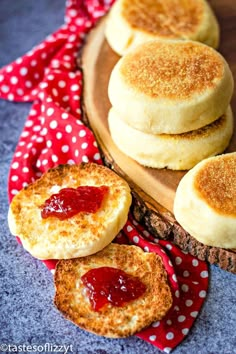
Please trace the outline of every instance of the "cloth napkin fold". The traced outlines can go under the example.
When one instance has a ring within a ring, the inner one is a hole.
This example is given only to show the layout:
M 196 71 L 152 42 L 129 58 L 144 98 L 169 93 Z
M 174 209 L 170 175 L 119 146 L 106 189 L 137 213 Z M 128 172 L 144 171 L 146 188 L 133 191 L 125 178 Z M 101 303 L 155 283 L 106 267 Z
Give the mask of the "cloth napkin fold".
M 59 164 L 69 163 L 94 162 L 102 164 L 101 158 L 94 135 L 83 123 L 81 119 L 81 108 L 82 74 L 76 66 L 76 56 L 86 34 L 94 25 L 98 19 L 106 13 L 112 4 L 112 0 L 67 0 L 66 5 L 65 24 L 26 54 L 0 70 L 0 97 L 11 101 L 26 102 L 33 102 L 10 167 L 8 189 L 10 202 L 18 191 L 41 176 L 48 169 Z M 161 256 L 166 269 L 173 296 L 173 306 L 164 319 L 154 323 L 148 328 L 140 332 L 137 336 L 151 343 L 163 351 L 168 353 L 180 343 L 188 333 L 202 306 L 207 293 L 208 283 L 208 271 L 207 264 L 182 251 L 172 243 L 155 238 L 129 215 L 129 219 L 115 241 L 119 243 L 128 243 L 137 245 L 146 251 L 154 252 Z M 43 261 L 52 272 L 55 268 L 56 260 Z

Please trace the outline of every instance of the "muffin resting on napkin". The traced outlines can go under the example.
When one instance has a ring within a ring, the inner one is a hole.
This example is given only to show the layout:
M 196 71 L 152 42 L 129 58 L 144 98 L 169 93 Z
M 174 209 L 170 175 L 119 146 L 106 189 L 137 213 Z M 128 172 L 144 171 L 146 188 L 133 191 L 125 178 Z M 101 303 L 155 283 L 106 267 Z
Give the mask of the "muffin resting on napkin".
M 13 235 L 19 236 L 25 249 L 38 259 L 65 259 L 86 256 L 99 251 L 109 244 L 116 236 L 126 223 L 131 202 L 131 195 L 129 186 L 122 178 L 106 167 L 91 163 L 86 164 L 82 163 L 78 165 L 61 165 L 48 171 L 39 179 L 22 190 L 13 198 L 9 210 L 9 226 Z
M 56 289 L 55 300 L 55 304 L 65 317 L 80 327 L 86 330 L 102 336 L 117 338 L 130 336 L 148 326 L 153 322 L 162 319 L 170 308 L 172 304 L 172 297 L 170 288 L 167 281 L 167 276 L 161 258 L 154 253 L 145 252 L 140 248 L 136 246 L 132 246 L 111 244 L 103 250 L 94 255 L 71 260 L 62 260 L 58 262 L 55 274 L 55 285 Z M 89 275 L 92 270 L 92 276 Z

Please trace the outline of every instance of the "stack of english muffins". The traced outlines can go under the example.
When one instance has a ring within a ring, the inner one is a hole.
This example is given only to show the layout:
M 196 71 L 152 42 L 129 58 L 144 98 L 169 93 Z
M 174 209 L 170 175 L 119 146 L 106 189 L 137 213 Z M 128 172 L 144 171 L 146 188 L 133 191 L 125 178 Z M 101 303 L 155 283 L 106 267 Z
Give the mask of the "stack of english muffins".
M 108 94 L 112 107 L 109 112 L 108 121 L 111 134 L 113 140 L 120 150 L 144 166 L 156 168 L 167 168 L 175 170 L 183 170 L 191 168 L 203 159 L 223 152 L 229 144 L 233 131 L 233 118 L 231 109 L 229 105 L 233 91 L 233 77 L 228 65 L 224 58 L 214 49 L 205 44 L 191 40 L 195 39 L 217 47 L 219 35 L 218 26 L 212 11 L 205 1 L 196 1 L 192 2 L 174 1 L 176 6 L 171 9 L 170 4 L 174 5 L 172 1 L 138 1 L 118 0 L 108 17 L 106 35 L 108 41 L 112 48 L 119 54 L 124 54 L 112 71 L 109 83 Z M 152 27 L 150 21 L 150 15 L 151 5 L 159 7 Z M 119 41 L 115 35 L 119 26 Z M 179 22 L 172 22 L 179 17 L 183 19 Z M 182 24 L 182 31 L 175 29 Z M 112 21 L 115 12 L 117 21 Z M 130 30 L 122 30 L 128 26 Z
M 233 133 L 233 117 L 230 105 L 234 84 L 232 74 L 226 61 L 216 50 L 219 43 L 219 26 L 211 8 L 205 0 L 118 0 L 107 18 L 106 38 L 111 48 L 122 57 L 112 71 L 109 83 L 108 94 L 112 106 L 107 117 L 112 139 L 120 150 L 144 166 L 177 170 L 190 169 L 180 181 L 175 195 L 174 206 L 174 241 L 182 248 L 199 257 L 235 273 L 235 224 L 236 206 L 235 201 L 236 153 L 217 155 L 223 152 L 228 145 Z

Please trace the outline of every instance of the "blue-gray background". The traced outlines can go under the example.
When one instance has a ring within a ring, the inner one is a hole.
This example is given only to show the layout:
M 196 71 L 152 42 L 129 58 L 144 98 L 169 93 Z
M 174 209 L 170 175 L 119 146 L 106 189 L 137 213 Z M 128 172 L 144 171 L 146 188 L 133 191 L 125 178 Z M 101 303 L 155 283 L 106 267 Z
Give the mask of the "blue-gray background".
M 84 332 L 63 318 L 53 305 L 54 288 L 51 274 L 41 262 L 31 257 L 16 241 L 9 233 L 7 222 L 8 201 L 7 196 L 7 177 L 10 163 L 20 134 L 31 104 L 19 104 L 7 102 L 0 100 L 0 343 L 42 345 L 46 343 L 66 345 L 73 345 L 73 353 L 86 354 L 141 354 L 145 353 L 156 354 L 160 352 L 157 348 L 135 337 L 117 340 L 111 340 L 103 338 Z M 236 276 L 225 272 L 215 267 L 210 267 L 210 288 L 205 304 L 189 335 L 173 353 L 178 354 L 229 354 L 236 353 Z M 0 0 L 0 67 L 22 55 L 56 29 L 63 23 L 64 7 L 64 0 Z

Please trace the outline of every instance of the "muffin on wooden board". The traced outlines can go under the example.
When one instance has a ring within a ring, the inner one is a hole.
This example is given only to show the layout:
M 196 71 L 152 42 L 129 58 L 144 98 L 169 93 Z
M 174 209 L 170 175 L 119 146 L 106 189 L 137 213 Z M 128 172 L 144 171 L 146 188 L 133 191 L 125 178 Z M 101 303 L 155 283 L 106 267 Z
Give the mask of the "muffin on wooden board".
M 174 214 L 176 219 L 186 231 L 200 242 L 206 245 L 224 248 L 236 249 L 236 152 L 226 154 L 206 159 L 202 161 L 198 164 L 183 177 L 180 182 L 177 189 L 174 204 Z
M 106 29 L 105 34 L 109 44 L 114 51 L 119 55 L 123 55 L 140 44 L 154 39 L 158 40 L 181 39 L 189 39 L 202 42 L 217 49 L 219 41 L 219 25 L 213 12 L 207 1 L 203 0 L 117 0 L 108 14 Z
M 203 159 L 223 152 L 229 144 L 233 131 L 233 117 L 231 108 L 229 106 L 226 113 L 220 118 L 208 125 L 193 131 L 180 134 L 149 134 L 133 128 L 124 122 L 115 110 L 112 107 L 109 112 L 108 119 L 109 128 L 111 136 L 114 142 L 121 151 L 141 164 L 145 166 L 156 168 L 168 168 L 174 170 L 183 170 L 190 169 Z
M 151 41 L 140 45 L 119 60 L 113 69 L 109 80 L 108 93 L 111 104 L 122 120 L 132 127 L 146 133 L 155 134 L 179 134 L 197 129 L 209 124 L 224 115 L 232 97 L 234 84 L 232 73 L 225 59 L 215 50 L 201 43 L 190 41 L 172 41 L 163 42 Z

